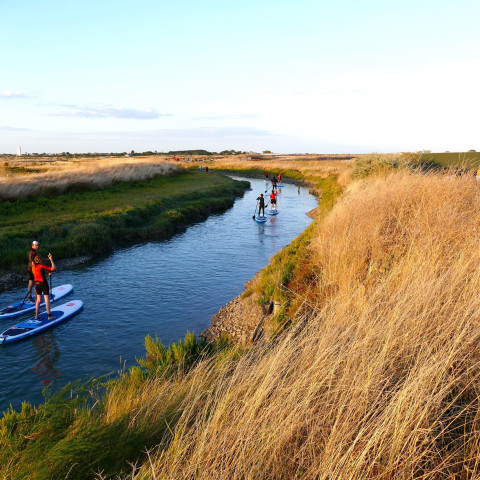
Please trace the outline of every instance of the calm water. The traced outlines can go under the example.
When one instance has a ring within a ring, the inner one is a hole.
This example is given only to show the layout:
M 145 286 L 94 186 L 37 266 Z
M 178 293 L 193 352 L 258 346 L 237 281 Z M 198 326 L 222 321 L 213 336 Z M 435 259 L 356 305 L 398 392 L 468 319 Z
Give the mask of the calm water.
M 233 208 L 222 214 L 212 216 L 204 222 L 190 226 L 187 231 L 166 241 L 141 244 L 117 251 L 107 258 L 70 270 L 59 271 L 54 275 L 53 286 L 71 282 L 75 291 L 58 304 L 74 299 L 84 300 L 85 308 L 79 315 L 47 332 L 17 343 L 0 346 L 0 412 L 6 410 L 10 404 L 17 409 L 25 399 L 38 405 L 42 400 L 42 388 L 53 381 L 56 388 L 76 379 L 107 374 L 135 364 L 135 358 L 145 356 L 144 339 L 146 335 L 157 335 L 166 346 L 183 338 L 187 330 L 200 334 L 209 324 L 211 317 L 225 304 L 243 291 L 244 283 L 269 262 L 270 257 L 297 237 L 313 221 L 304 214 L 318 205 L 307 189 L 287 184 L 278 196 L 279 215 L 268 219 L 267 224 L 257 224 L 252 218 L 257 196 L 266 190 L 266 181 L 248 179 L 252 187 L 243 198 L 236 200 Z M 16 288 L 0 294 L 0 305 L 4 306 L 25 296 L 26 288 Z M 28 316 L 10 320 L 0 320 L 0 332 Z

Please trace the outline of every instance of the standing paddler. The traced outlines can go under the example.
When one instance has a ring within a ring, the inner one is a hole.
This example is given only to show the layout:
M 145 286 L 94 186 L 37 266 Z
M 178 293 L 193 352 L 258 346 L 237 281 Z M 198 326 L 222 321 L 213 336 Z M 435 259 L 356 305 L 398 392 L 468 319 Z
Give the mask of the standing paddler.
M 273 210 L 277 211 L 276 201 L 276 197 L 277 193 L 272 190 L 271 195 L 270 193 L 270 198 L 271 210 Z
M 263 210 L 263 216 L 265 216 L 265 200 L 262 192 L 258 198 L 257 196 L 258 206 L 259 204 L 258 216 L 262 216 L 260 212 Z
M 275 192 L 277 188 L 277 178 L 275 174 L 274 173 L 271 180 L 272 182 L 272 192 Z
M 47 279 L 46 278 L 46 271 L 55 271 L 55 265 L 51 254 L 49 252 L 48 257 L 51 263 L 51 267 L 43 264 L 40 255 L 36 255 L 33 260 L 32 267 L 32 271 L 34 278 L 36 294 L 35 319 L 38 319 L 39 315 L 39 311 L 42 295 L 43 293 L 44 297 L 48 320 L 51 320 L 55 318 L 51 315 L 50 304 L 50 293 Z
M 33 303 L 35 301 L 33 297 L 34 277 L 32 271 L 32 266 L 34 258 L 37 254 L 37 251 L 39 247 L 39 242 L 35 240 L 32 242 L 30 251 L 28 253 L 28 265 L 27 269 L 28 273 L 28 300 Z

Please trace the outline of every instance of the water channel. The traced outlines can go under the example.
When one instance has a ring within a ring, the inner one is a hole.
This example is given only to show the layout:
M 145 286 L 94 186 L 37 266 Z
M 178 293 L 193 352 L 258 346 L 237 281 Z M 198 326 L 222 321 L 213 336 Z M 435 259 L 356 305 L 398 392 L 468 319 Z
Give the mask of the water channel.
M 225 213 L 210 216 L 205 222 L 192 225 L 184 232 L 166 241 L 145 243 L 118 250 L 108 257 L 68 270 L 59 271 L 55 274 L 53 286 L 70 283 L 74 286 L 74 292 L 64 299 L 82 299 L 86 307 L 79 315 L 51 330 L 17 343 L 0 345 L 0 414 L 11 405 L 18 410 L 23 400 L 37 404 L 43 401 L 42 390 L 46 384 L 58 388 L 73 380 L 112 373 L 135 364 L 135 359 L 145 356 L 144 339 L 146 335 L 157 336 L 166 345 L 180 340 L 188 330 L 199 334 L 209 325 L 211 317 L 224 305 L 243 291 L 244 283 L 269 263 L 269 259 L 301 233 L 313 220 L 305 214 L 317 205 L 316 199 L 308 193 L 308 189 L 287 183 L 278 196 L 279 215 L 268 219 L 266 224 L 258 224 L 252 219 L 257 196 L 267 189 L 266 181 L 233 177 L 250 181 L 252 188 Z M 23 287 L 10 289 L 0 295 L 0 306 L 23 299 L 27 290 Z M 29 315 L 12 320 L 0 320 L 0 332 Z

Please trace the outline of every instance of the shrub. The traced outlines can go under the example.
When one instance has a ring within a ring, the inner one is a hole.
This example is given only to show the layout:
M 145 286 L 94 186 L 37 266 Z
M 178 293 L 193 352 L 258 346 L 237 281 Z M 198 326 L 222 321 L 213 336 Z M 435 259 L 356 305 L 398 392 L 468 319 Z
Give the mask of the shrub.
M 419 167 L 419 157 L 417 153 L 385 154 L 373 153 L 368 155 L 363 155 L 356 158 L 354 162 L 352 176 L 355 178 L 361 178 L 376 174 L 383 174 L 395 170 L 402 169 L 411 170 Z
M 106 226 L 95 223 L 84 223 L 75 226 L 72 230 L 69 236 L 69 241 L 71 252 L 76 255 L 87 254 L 98 254 L 107 251 L 111 248 L 113 243 L 111 238 L 110 231 Z
M 193 365 L 202 353 L 207 352 L 209 348 L 204 339 L 197 339 L 193 333 L 187 332 L 185 339 L 173 344 L 166 348 L 157 336 L 155 339 L 149 335 L 145 339 L 146 357 L 141 359 L 137 359 L 137 363 L 141 366 L 134 366 L 129 371 L 130 377 L 138 383 L 154 376 L 159 376 L 167 372 L 179 371 L 183 372 Z

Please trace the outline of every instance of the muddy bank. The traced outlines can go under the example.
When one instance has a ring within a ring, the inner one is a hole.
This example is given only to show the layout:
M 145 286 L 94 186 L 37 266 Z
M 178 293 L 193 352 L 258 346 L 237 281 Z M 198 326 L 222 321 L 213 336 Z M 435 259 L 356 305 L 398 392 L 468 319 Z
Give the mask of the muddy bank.
M 238 344 L 246 345 L 261 337 L 264 317 L 262 306 L 258 304 L 254 295 L 245 296 L 242 294 L 232 300 L 219 310 L 211 319 L 211 324 L 200 336 L 205 338 L 208 342 L 212 342 L 224 335 L 228 335 Z M 259 273 L 255 277 L 245 284 L 246 289 L 256 279 Z
M 0 272 L 0 293 L 5 291 L 11 288 L 19 286 L 24 284 L 26 288 L 28 283 L 28 279 L 27 270 L 23 273 L 15 272 Z M 62 270 L 70 268 L 77 265 L 83 264 L 89 261 L 94 257 L 91 256 L 81 256 L 77 257 L 55 261 L 56 266 L 57 270 Z

